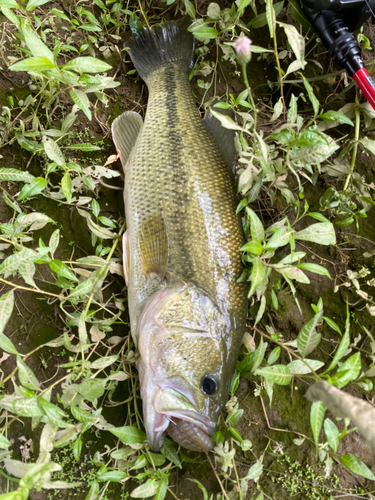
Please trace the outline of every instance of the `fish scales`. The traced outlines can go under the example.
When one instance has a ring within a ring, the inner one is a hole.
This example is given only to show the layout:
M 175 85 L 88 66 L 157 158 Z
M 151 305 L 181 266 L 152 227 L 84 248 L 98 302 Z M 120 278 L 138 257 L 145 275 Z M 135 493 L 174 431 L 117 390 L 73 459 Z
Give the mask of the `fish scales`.
M 167 229 L 169 248 L 168 268 L 181 279 L 201 286 L 220 304 L 227 308 L 227 303 L 236 310 L 238 299 L 238 286 L 228 287 L 227 282 L 235 283 L 241 273 L 242 267 L 239 249 L 244 242 L 236 211 L 236 205 L 233 193 L 233 181 L 212 137 L 202 124 L 199 112 L 195 105 L 185 71 L 177 67 L 159 70 L 149 81 L 150 93 L 144 125 L 126 171 L 125 186 L 125 198 L 127 225 L 129 233 L 131 279 L 134 286 L 129 290 L 130 309 L 138 310 L 146 298 L 145 278 L 138 254 L 139 248 L 137 244 L 140 232 L 153 215 L 163 217 Z M 132 321 L 136 322 L 139 313 L 135 313 Z
M 240 248 L 243 244 L 242 228 L 236 213 L 236 200 L 233 178 L 214 137 L 203 125 L 190 88 L 188 77 L 189 63 L 189 44 L 193 44 L 191 35 L 186 35 L 186 19 L 151 31 L 140 31 L 130 45 L 133 62 L 148 85 L 149 95 L 144 125 L 139 125 L 139 133 L 131 152 L 120 149 L 125 170 L 125 185 L 124 194 L 128 248 L 124 262 L 128 263 L 128 297 L 132 335 L 138 345 L 141 358 L 138 364 L 147 436 L 153 449 L 159 449 L 167 432 L 178 442 L 191 449 L 205 451 L 213 446 L 211 440 L 218 414 L 228 395 L 229 386 L 244 331 L 247 309 L 246 284 L 236 282 L 242 270 Z M 126 119 L 136 119 L 126 113 L 112 126 L 115 144 L 126 144 Z M 165 61 L 158 64 L 145 51 L 148 47 L 152 51 L 157 45 Z M 183 55 L 180 61 L 177 47 L 168 45 L 173 37 L 180 38 Z M 137 44 L 144 48 L 141 53 Z

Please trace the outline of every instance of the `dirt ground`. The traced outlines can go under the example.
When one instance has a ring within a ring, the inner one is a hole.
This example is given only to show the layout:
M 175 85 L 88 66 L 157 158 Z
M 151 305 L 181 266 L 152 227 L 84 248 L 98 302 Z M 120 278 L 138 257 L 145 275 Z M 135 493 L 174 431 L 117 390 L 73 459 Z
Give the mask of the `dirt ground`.
M 237 464 L 239 475 L 245 474 L 255 457 L 263 456 L 266 473 L 260 478 L 260 484 L 271 500 L 291 499 L 375 498 L 374 483 L 349 472 L 336 460 L 333 471 L 339 480 L 314 480 L 309 466 L 317 476 L 324 477 L 323 465 L 317 459 L 314 446 L 306 442 L 298 447 L 293 441 L 300 433 L 311 436 L 309 420 L 310 405 L 304 396 L 309 383 L 296 378 L 290 387 L 275 387 L 272 406 L 265 395 L 262 399 L 254 395 L 259 380 L 241 379 L 237 395 L 239 406 L 246 411 L 238 425 L 242 438 L 252 440 L 253 449 L 242 454 Z M 310 274 L 311 285 L 298 285 L 298 295 L 303 315 L 298 309 L 288 289 L 284 286 L 279 293 L 279 310 L 268 310 L 259 327 L 271 326 L 287 340 L 295 339 L 301 327 L 313 315 L 310 305 L 322 297 L 326 316 L 330 317 L 344 330 L 347 300 L 350 306 L 352 340 L 360 333 L 363 325 L 372 331 L 373 319 L 353 291 L 343 287 L 334 293 L 335 286 L 345 281 L 347 268 L 356 271 L 365 265 L 371 272 L 368 279 L 375 278 L 374 258 L 375 244 L 375 210 L 371 209 L 367 218 L 360 220 L 360 232 L 353 225 L 346 227 L 336 226 L 337 245 L 333 248 L 297 243 L 296 250 L 306 251 L 310 262 L 325 265 L 334 279 L 330 282 L 326 277 Z M 6 333 L 21 352 L 26 353 L 62 334 L 67 329 L 66 320 L 57 303 L 35 293 L 17 290 L 15 311 L 7 327 Z M 147 89 L 136 75 L 126 75 L 132 66 L 128 56 L 123 61 L 114 56 L 113 67 L 118 69 L 117 78 L 122 85 L 111 92 L 111 105 L 100 108 L 99 119 L 89 122 L 81 113 L 75 131 L 86 130 L 91 139 L 104 140 L 103 158 L 115 153 L 108 130 L 113 119 L 126 109 L 144 113 L 147 100 Z M 65 243 L 57 258 L 64 260 L 82 257 L 92 253 L 89 232 L 83 219 L 76 212 L 38 195 L 28 203 L 32 210 L 44 212 L 54 220 L 61 229 Z M 176 469 L 170 487 L 178 498 L 194 500 L 203 496 L 189 478 L 199 479 L 210 494 L 220 493 L 220 488 L 204 456 L 189 452 L 182 452 L 187 457 L 182 470 Z M 277 82 L 277 72 L 271 64 L 266 70 L 263 59 L 254 57 L 249 68 L 248 77 L 260 102 L 276 102 L 279 96 L 277 90 L 270 90 L 267 81 Z M 321 103 L 334 110 L 354 100 L 354 88 L 346 91 L 345 82 L 339 75 L 327 82 L 320 80 L 314 83 L 314 90 Z M 54 377 L 59 378 L 63 372 L 59 365 L 68 360 L 68 355 L 49 348 L 29 358 L 29 365 L 45 382 Z M 40 171 L 38 159 L 15 143 L 0 150 L 0 167 L 26 168 L 36 176 Z M 20 459 L 26 443 L 32 438 L 34 448 L 29 448 L 30 459 L 37 457 L 38 429 L 32 431 L 28 422 L 19 420 L 10 427 L 8 437 L 13 443 L 13 458 Z M 9 96 L 20 98 L 28 92 L 27 74 L 13 74 L 2 64 L 0 75 L 0 104 L 7 105 Z M 73 481 L 90 468 L 89 461 L 102 446 L 114 442 L 113 436 L 103 432 L 99 437 L 92 432 L 84 445 L 83 459 L 70 470 Z M 363 461 L 375 474 L 375 455 L 364 445 L 357 432 L 353 432 L 340 443 L 339 454 L 351 453 Z M 295 213 L 280 196 L 271 207 L 269 200 L 261 197 L 252 207 L 266 224 L 277 219 L 279 214 L 288 215 L 292 221 Z M 228 63 L 221 62 L 216 94 L 239 94 L 244 88 L 240 77 Z M 97 194 L 101 207 L 105 206 L 104 215 L 119 219 L 124 217 L 122 193 L 102 186 Z M 318 207 L 319 200 L 328 187 L 337 186 L 340 190 L 342 182 L 323 174 L 315 185 L 305 184 L 305 196 L 311 208 Z M 66 490 L 55 494 L 31 491 L 31 500 L 72 499 L 83 500 L 88 493 L 84 483 L 80 489 Z M 327 360 L 338 339 L 326 325 L 322 330 L 323 341 L 314 354 L 315 359 Z M 373 179 L 375 163 L 361 146 L 355 170 L 369 182 Z M 337 71 L 324 54 L 319 59 L 323 72 L 312 63 L 305 74 L 310 77 Z M 265 28 L 251 32 L 253 43 L 266 47 L 271 44 Z M 122 426 L 124 408 L 105 409 L 109 422 Z M 375 390 L 365 393 L 353 384 L 344 390 L 374 403 Z M 124 282 L 120 277 L 115 277 L 106 293 L 126 293 Z M 10 221 L 14 211 L 0 198 L 0 222 Z M 14 369 L 14 356 L 1 361 L 0 369 L 5 377 Z M 121 486 L 115 484 L 108 494 L 109 499 L 125 498 Z M 192 85 L 198 106 L 206 93 L 193 81 Z M 363 30 L 375 47 L 375 28 L 368 23 Z M 55 227 L 46 227 L 37 234 L 47 241 Z M 291 93 L 300 91 L 288 83 L 285 88 L 287 102 Z M 253 483 L 248 494 L 249 499 L 257 497 L 257 485 Z M 7 479 L 0 476 L 0 494 L 6 491 Z M 265 132 L 269 133 L 277 124 L 262 123 Z M 63 459 L 60 454 L 57 459 L 72 467 L 71 458 Z M 10 290 L 6 284 L 0 284 L 0 294 Z M 291 489 L 294 478 L 299 477 L 298 487 Z M 253 317 L 259 304 L 253 304 L 250 311 Z M 370 50 L 364 57 L 371 60 L 375 55 Z M 286 12 L 280 16 L 283 21 L 291 20 Z M 353 133 L 343 126 L 339 134 Z M 371 295 L 371 288 L 366 285 L 362 289 Z M 13 391 L 9 382 L 4 391 Z M 114 334 L 125 335 L 115 327 Z M 81 154 L 80 161 L 90 163 Z M 367 349 L 364 337 L 361 349 Z M 9 189 L 16 191 L 16 186 L 8 185 Z M 119 393 L 115 396 L 120 401 L 123 395 Z M 113 182 L 121 187 L 122 180 Z M 12 280 L 22 285 L 22 280 Z M 7 20 L 0 17 L 0 24 Z M 174 498 L 168 493 L 167 500 Z M 42 280 L 48 276 L 37 276 Z

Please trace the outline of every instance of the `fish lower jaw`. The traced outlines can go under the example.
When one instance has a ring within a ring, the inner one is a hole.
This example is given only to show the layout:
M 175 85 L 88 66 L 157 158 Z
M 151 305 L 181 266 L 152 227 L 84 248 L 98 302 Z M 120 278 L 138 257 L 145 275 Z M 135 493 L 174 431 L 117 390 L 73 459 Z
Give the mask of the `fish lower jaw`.
M 173 419 L 170 423 L 167 430 L 168 435 L 178 444 L 184 448 L 193 451 L 208 453 L 214 446 L 210 435 L 206 432 L 208 429 L 204 429 L 200 426 L 196 425 L 189 420 Z
M 168 414 L 156 413 L 157 417 L 154 421 L 154 424 L 151 429 L 147 429 L 148 439 L 151 448 L 155 451 L 159 451 L 163 444 L 165 437 L 168 435 L 178 444 L 184 448 L 194 451 L 203 452 L 207 452 L 214 447 L 211 437 L 215 433 L 216 425 L 207 418 L 200 415 L 191 415 L 190 412 L 186 413 L 179 411 L 174 412 L 168 412 Z

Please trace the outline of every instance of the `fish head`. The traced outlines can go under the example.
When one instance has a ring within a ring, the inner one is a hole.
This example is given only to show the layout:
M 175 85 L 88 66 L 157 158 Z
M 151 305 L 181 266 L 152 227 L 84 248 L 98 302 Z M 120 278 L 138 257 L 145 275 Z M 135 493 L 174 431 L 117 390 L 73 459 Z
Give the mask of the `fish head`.
M 223 333 L 225 323 L 219 310 L 205 292 L 192 285 L 186 285 L 181 287 L 167 288 L 158 291 L 146 303 L 138 321 L 138 335 L 140 358 L 138 366 L 143 404 L 144 421 L 149 443 L 154 450 L 160 450 L 167 433 L 178 443 L 184 447 L 196 451 L 207 451 L 213 447 L 211 437 L 215 432 L 218 415 L 227 398 L 230 380 L 223 369 L 226 349 Z

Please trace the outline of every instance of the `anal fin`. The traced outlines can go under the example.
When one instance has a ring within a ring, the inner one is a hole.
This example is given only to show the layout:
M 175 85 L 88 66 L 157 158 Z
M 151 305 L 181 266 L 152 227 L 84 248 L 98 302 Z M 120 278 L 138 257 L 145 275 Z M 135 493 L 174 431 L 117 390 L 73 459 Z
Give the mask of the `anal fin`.
M 164 219 L 160 216 L 150 216 L 145 222 L 140 234 L 139 245 L 142 269 L 145 276 L 149 276 L 153 275 L 158 277 L 162 282 L 166 273 L 168 261 L 168 239 L 166 227 Z
M 112 126 L 112 137 L 117 150 L 121 152 L 120 158 L 124 172 L 132 150 L 137 140 L 140 131 L 143 125 L 142 117 L 138 113 L 131 111 L 127 111 L 122 114 L 113 121 Z
M 235 142 L 235 130 L 226 129 L 221 123 L 211 112 L 210 106 L 206 111 L 205 116 L 202 122 L 205 127 L 214 138 L 222 154 L 224 160 L 233 175 L 234 171 L 236 157 Z M 232 109 L 224 109 L 216 107 L 214 111 L 223 115 L 229 116 L 234 122 L 235 118 L 235 115 Z M 220 101 L 215 100 L 211 106 L 212 107 Z

